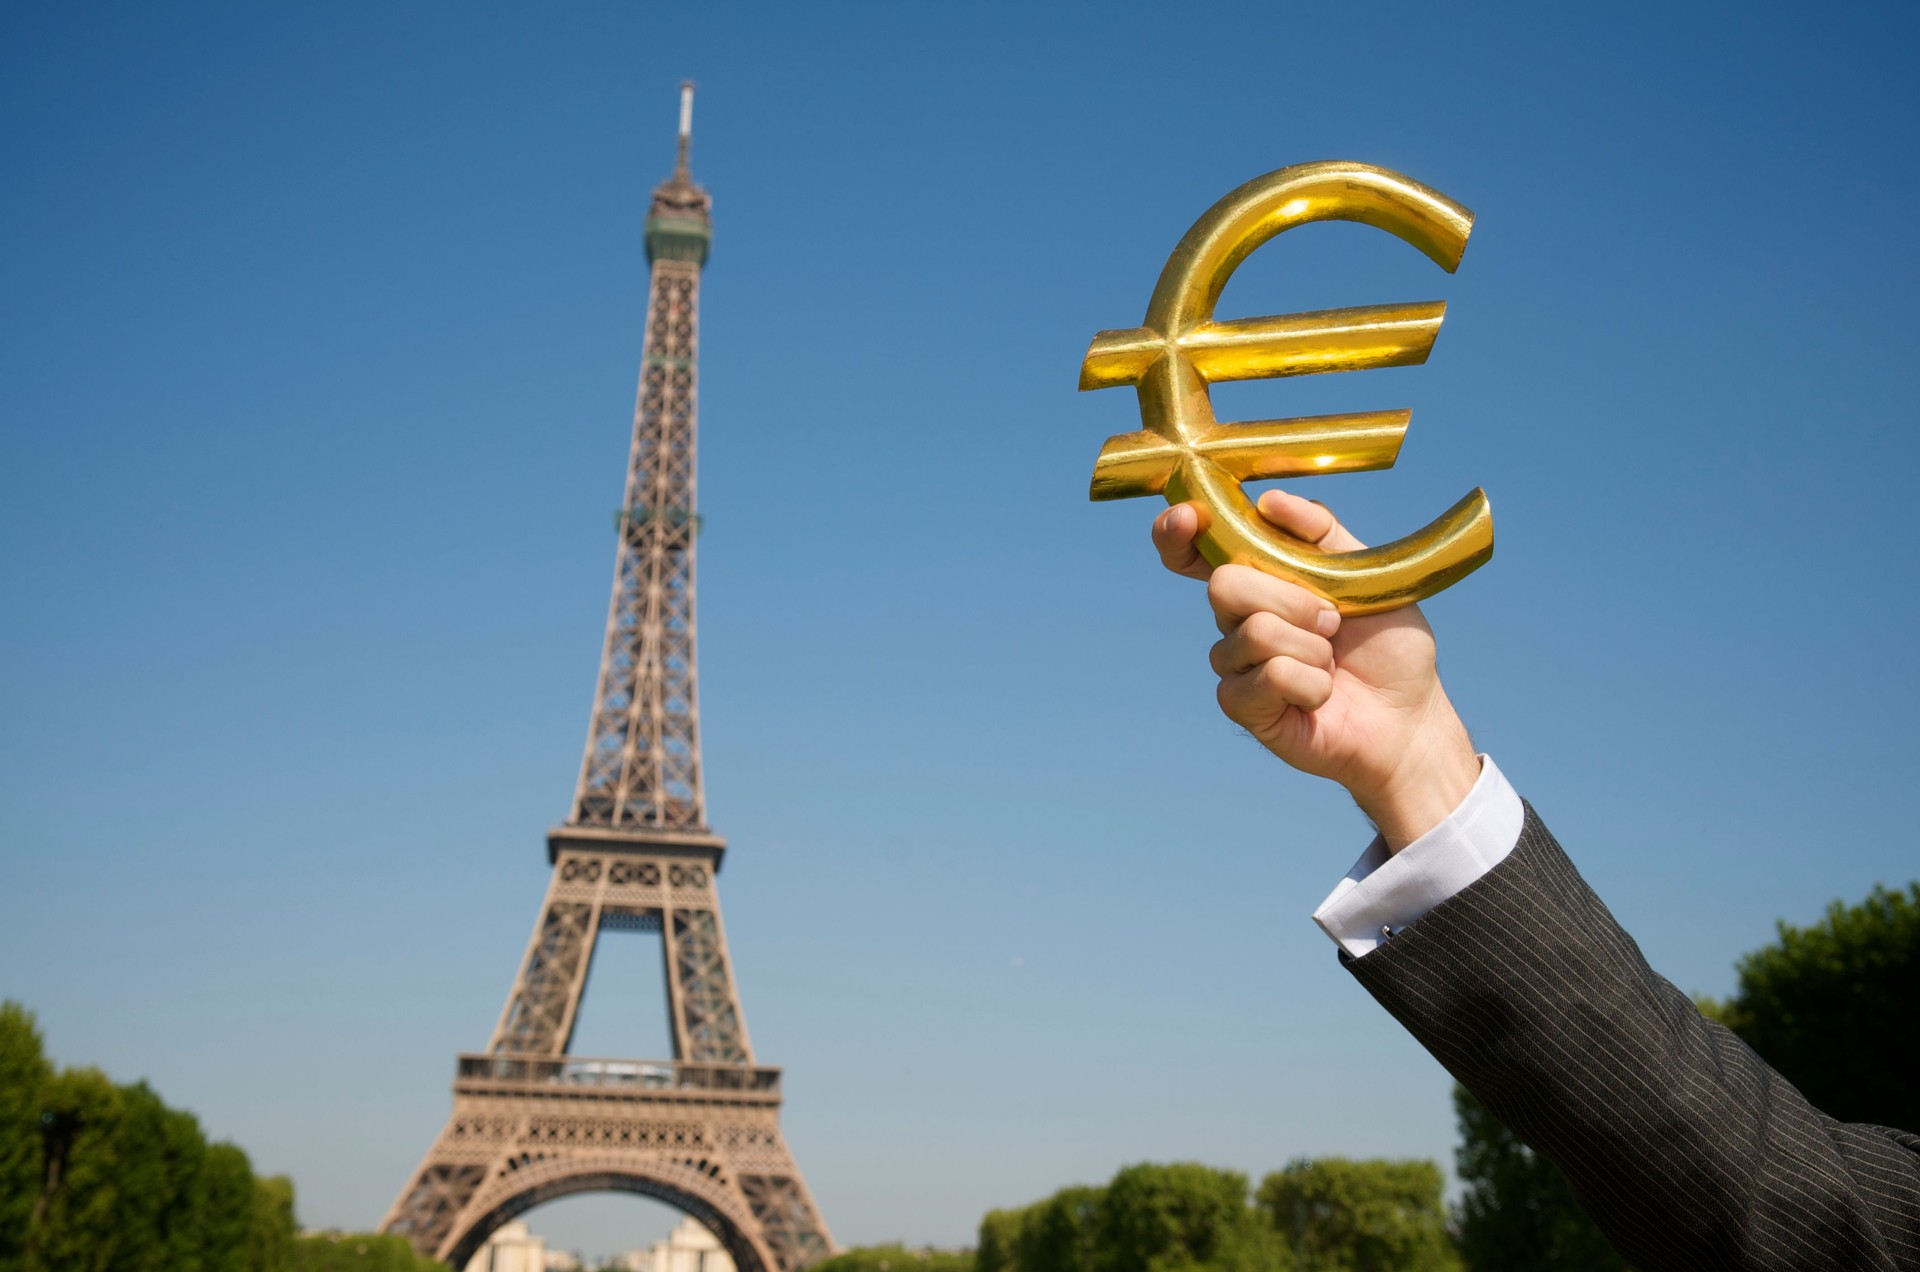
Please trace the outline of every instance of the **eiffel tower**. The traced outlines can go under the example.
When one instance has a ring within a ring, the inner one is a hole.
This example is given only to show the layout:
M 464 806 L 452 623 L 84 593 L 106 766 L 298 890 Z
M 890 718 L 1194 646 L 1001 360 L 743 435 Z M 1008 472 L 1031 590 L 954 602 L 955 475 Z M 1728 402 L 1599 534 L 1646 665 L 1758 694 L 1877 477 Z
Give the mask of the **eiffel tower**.
M 461 1268 L 496 1228 L 535 1205 L 585 1191 L 628 1191 L 658 1198 L 697 1218 L 725 1244 L 741 1272 L 789 1272 L 833 1251 L 833 1243 L 780 1131 L 781 1071 L 754 1062 L 722 926 L 715 882 L 726 844 L 708 828 L 699 749 L 695 631 L 696 352 L 699 285 L 711 237 L 711 199 L 688 172 L 692 86 L 684 84 L 675 170 L 654 192 L 644 234 L 651 276 L 641 376 L 606 637 L 584 759 L 569 818 L 547 836 L 552 878 L 520 970 L 486 1052 L 457 1057 L 452 1116 L 383 1222 L 383 1231 L 405 1235 L 419 1252 Z M 657 1061 L 575 1058 L 568 1050 L 599 935 L 609 928 L 660 933 L 674 1057 Z

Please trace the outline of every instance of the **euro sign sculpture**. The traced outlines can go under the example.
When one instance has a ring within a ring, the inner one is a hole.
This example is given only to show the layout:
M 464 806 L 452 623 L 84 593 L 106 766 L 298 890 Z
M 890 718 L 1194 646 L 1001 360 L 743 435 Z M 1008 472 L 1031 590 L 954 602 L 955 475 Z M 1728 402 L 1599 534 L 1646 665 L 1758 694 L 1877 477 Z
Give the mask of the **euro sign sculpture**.
M 1450 273 L 1457 268 L 1473 221 L 1471 212 L 1438 192 L 1391 170 L 1347 161 L 1293 165 L 1255 179 L 1224 196 L 1187 231 L 1162 270 L 1141 328 L 1098 332 L 1081 366 L 1080 390 L 1135 385 L 1145 429 L 1109 438 L 1096 461 L 1090 493 L 1094 501 L 1163 493 L 1170 505 L 1193 500 L 1201 510 L 1197 548 L 1211 564 L 1244 563 L 1300 584 L 1352 615 L 1393 609 L 1444 590 L 1491 558 L 1493 547 L 1492 515 L 1484 492 L 1477 488 L 1421 531 L 1390 543 L 1355 551 L 1329 552 L 1290 537 L 1263 520 L 1241 487 L 1241 481 L 1382 469 L 1394 465 L 1411 413 L 1395 410 L 1222 424 L 1213 415 L 1209 386 L 1215 382 L 1411 365 L 1425 362 L 1444 316 L 1445 302 L 1379 305 L 1216 322 L 1213 309 L 1232 272 L 1260 245 L 1286 230 L 1314 221 L 1349 220 L 1380 228 L 1408 242 Z

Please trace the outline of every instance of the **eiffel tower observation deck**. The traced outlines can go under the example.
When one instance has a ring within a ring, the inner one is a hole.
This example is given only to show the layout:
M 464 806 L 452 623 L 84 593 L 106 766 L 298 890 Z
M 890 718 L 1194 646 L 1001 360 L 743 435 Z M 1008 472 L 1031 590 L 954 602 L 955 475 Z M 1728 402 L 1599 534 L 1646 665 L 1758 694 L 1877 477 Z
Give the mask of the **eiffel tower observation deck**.
M 544 1201 L 588 1191 L 627 1191 L 664 1200 L 704 1223 L 728 1249 L 741 1272 L 789 1272 L 832 1252 L 832 1240 L 780 1132 L 781 1073 L 755 1063 L 724 934 L 716 883 L 726 843 L 708 827 L 699 742 L 695 609 L 697 350 L 700 281 L 711 243 L 711 199 L 689 172 L 693 86 L 685 84 L 674 173 L 654 191 L 644 231 L 650 274 L 645 341 L 605 639 L 583 761 L 569 816 L 547 836 L 552 873 L 533 935 L 486 1052 L 457 1056 L 452 1117 L 386 1216 L 383 1230 L 405 1235 L 419 1252 L 461 1268 L 496 1228 Z M 600 934 L 623 927 L 661 934 L 672 1057 L 655 1059 L 575 1057 L 569 1047 Z

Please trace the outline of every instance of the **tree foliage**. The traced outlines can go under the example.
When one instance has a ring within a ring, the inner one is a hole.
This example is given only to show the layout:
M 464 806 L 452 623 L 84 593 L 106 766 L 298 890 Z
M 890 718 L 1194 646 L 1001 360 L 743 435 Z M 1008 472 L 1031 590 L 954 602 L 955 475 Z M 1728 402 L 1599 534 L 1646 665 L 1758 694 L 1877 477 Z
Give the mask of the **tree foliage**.
M 40 1188 L 44 1164 L 40 1118 L 40 1094 L 51 1074 L 34 1018 L 16 1003 L 0 1003 L 0 1268 L 17 1267 L 25 1252 L 25 1241 Z
M 0 1269 L 54 1272 L 291 1272 L 293 1221 L 291 1185 L 285 1179 L 257 1180 L 243 1151 L 229 1144 L 209 1144 L 193 1115 L 168 1107 L 144 1082 L 120 1087 L 94 1068 L 55 1070 L 47 1063 L 32 1016 L 14 1003 L 0 1004 Z
M 202 1171 L 203 1221 L 206 1241 L 205 1272 L 254 1272 L 250 1261 L 249 1232 L 253 1219 L 255 1181 L 246 1153 L 226 1142 L 207 1146 Z
M 294 1267 L 295 1229 L 293 1185 L 286 1176 L 254 1176 L 247 1245 L 247 1267 L 253 1272 L 291 1272 Z
M 417 1255 L 406 1239 L 389 1234 L 327 1232 L 300 1236 L 294 1240 L 292 1268 L 297 1272 L 446 1272 L 446 1265 Z
M 1454 1272 L 1462 1266 L 1447 1229 L 1447 1216 L 1441 1197 L 1443 1181 L 1439 1168 L 1430 1161 L 1356 1161 L 1338 1157 L 1296 1161 L 1263 1179 L 1255 1200 L 1292 1254 L 1299 1272 Z
M 1920 884 L 1915 881 L 1903 892 L 1878 885 L 1860 905 L 1831 904 L 1822 920 L 1802 929 L 1780 922 L 1777 942 L 1746 955 L 1738 964 L 1738 988 L 1718 1016 L 1818 1108 L 1837 1119 L 1920 1131 L 1920 1084 L 1913 1080 L 1915 1054 L 1920 1046 Z
M 1096 1213 L 1102 1272 L 1163 1272 L 1184 1268 L 1254 1268 L 1272 1265 L 1274 1243 L 1271 1231 L 1262 1227 L 1249 1209 L 1246 1176 L 1193 1163 L 1143 1164 L 1123 1168 L 1108 1185 Z
M 848 1249 L 809 1267 L 809 1272 L 974 1272 L 975 1262 L 973 1252 L 964 1250 L 944 1250 L 927 1247 L 910 1249 L 899 1243 Z
M 982 1220 L 975 1264 L 979 1272 L 1052 1272 L 1056 1269 L 1071 1269 L 1086 1272 L 1102 1257 L 1098 1224 L 1101 1204 L 1106 1192 L 1104 1187 L 1074 1186 L 1059 1190 L 1049 1198 L 1020 1209 L 990 1211 Z
M 40 1095 L 45 1148 L 44 1182 L 35 1200 L 34 1218 L 28 1229 L 23 1267 L 29 1272 L 112 1272 L 124 1242 L 118 1211 L 123 1177 L 116 1138 L 124 1103 L 123 1092 L 99 1071 L 91 1068 L 65 1070 L 50 1077 Z
M 1189 1163 L 1125 1167 L 1104 1187 L 1071 1187 L 1024 1208 L 992 1211 L 982 1221 L 975 1261 L 977 1272 L 1332 1272 L 1458 1272 L 1460 1264 L 1447 1231 L 1439 1170 L 1431 1162 L 1297 1161 L 1266 1177 L 1251 1205 L 1245 1175 Z
M 1180 1272 L 1189 1268 L 1231 1269 L 1237 1272 L 1283 1272 L 1288 1267 L 1275 1236 L 1248 1207 L 1246 1176 L 1190 1163 L 1133 1165 L 1123 1169 L 1104 1187 L 1074 1186 L 1024 1208 L 993 1211 L 983 1218 L 975 1261 L 976 1272 Z

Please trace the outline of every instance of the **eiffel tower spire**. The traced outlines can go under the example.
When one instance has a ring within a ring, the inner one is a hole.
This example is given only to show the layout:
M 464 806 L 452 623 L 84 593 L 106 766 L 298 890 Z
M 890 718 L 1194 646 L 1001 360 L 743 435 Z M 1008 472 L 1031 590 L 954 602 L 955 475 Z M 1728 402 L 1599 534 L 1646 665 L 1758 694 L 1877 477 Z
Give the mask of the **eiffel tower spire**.
M 689 154 L 691 137 L 692 105 L 694 84 L 690 81 L 683 81 L 681 85 L 681 102 L 675 173 L 676 180 L 689 180 Z
M 689 175 L 692 85 L 683 82 L 676 166 L 671 177 L 655 189 L 644 232 L 651 271 L 648 320 L 605 642 L 586 748 L 567 827 L 707 833 L 699 739 L 696 662 L 695 583 L 698 299 L 700 277 L 711 239 L 711 198 Z

